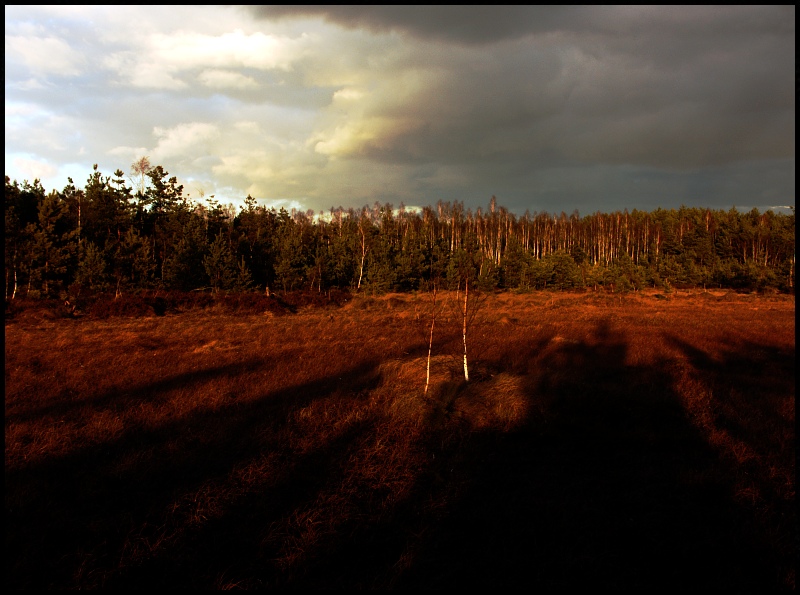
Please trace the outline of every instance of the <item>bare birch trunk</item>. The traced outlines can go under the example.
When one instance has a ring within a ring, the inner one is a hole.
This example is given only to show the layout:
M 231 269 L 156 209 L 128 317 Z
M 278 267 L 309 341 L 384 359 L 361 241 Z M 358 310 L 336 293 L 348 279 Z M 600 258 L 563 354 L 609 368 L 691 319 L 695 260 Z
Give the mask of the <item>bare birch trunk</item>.
M 427 360 L 427 366 L 425 390 L 424 393 L 427 394 L 430 380 L 430 368 L 433 336 L 436 316 L 436 301 L 437 287 L 434 283 L 433 294 L 433 304 L 431 326 L 430 331 L 429 348 Z
M 365 256 L 363 253 L 362 255 L 360 267 L 359 277 L 357 285 L 357 291 L 359 291 L 363 275 L 363 271 Z
M 466 339 L 467 335 L 468 295 L 468 279 L 465 279 L 465 286 L 464 303 L 463 314 L 463 335 L 464 357 L 463 359 L 464 363 L 464 369 L 465 381 L 469 382 L 467 353 L 467 343 Z
M 362 226 L 359 224 L 359 230 L 361 234 L 361 248 L 362 253 L 360 266 L 359 277 L 357 285 L 357 291 L 359 291 L 362 280 L 366 253 L 367 252 L 366 245 L 365 233 Z

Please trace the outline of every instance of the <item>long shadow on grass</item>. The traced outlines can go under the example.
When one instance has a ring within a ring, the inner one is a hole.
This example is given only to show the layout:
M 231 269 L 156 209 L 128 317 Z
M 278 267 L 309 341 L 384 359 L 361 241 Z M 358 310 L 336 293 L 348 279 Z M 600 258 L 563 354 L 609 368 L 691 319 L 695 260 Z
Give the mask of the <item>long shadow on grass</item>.
M 447 515 L 414 544 L 413 562 L 394 584 L 406 588 L 567 588 L 682 589 L 688 587 L 742 592 L 785 588 L 787 553 L 793 558 L 792 545 L 771 543 L 764 527 L 758 527 L 752 511 L 733 503 L 733 477 L 737 471 L 725 463 L 693 426 L 673 389 L 673 378 L 665 366 L 640 367 L 626 364 L 627 342 L 607 324 L 601 324 L 580 343 L 561 342 L 543 354 L 529 350 L 527 358 L 540 358 L 526 385 L 532 413 L 521 430 L 506 434 L 487 432 L 473 436 L 457 450 L 441 454 L 467 470 L 468 484 Z M 518 344 L 512 358 L 520 359 Z
M 709 422 L 730 434 L 734 440 L 752 442 L 751 446 L 763 454 L 776 455 L 781 452 L 791 456 L 791 460 L 783 460 L 785 464 L 793 463 L 795 452 L 784 443 L 789 438 L 794 441 L 795 359 L 795 350 L 757 344 L 747 341 L 736 343 L 733 339 L 720 349 L 715 358 L 678 337 L 668 336 L 668 342 L 682 351 L 688 358 L 695 372 L 696 381 L 703 384 L 709 401 L 706 405 L 712 417 Z
M 63 392 L 58 393 L 48 402 L 43 405 L 39 404 L 44 399 L 39 399 L 33 404 L 15 403 L 15 410 L 6 413 L 6 423 L 18 423 L 52 417 L 63 419 L 73 419 L 84 415 L 88 406 L 97 411 L 108 409 L 120 410 L 142 402 L 157 401 L 170 391 L 179 388 L 200 388 L 209 381 L 221 377 L 233 377 L 257 369 L 263 372 L 275 366 L 275 360 L 265 360 L 257 358 L 250 358 L 244 361 L 177 374 L 152 382 L 145 382 L 122 389 L 105 392 L 88 398 Z
M 697 387 L 694 403 L 689 404 L 707 435 L 713 436 L 719 452 L 728 462 L 735 474 L 737 495 L 757 512 L 753 521 L 775 547 L 774 562 L 784 576 L 793 575 L 797 560 L 797 521 L 795 495 L 796 450 L 795 445 L 795 348 L 764 345 L 732 338 L 719 348 L 713 357 L 680 338 L 671 336 L 666 339 L 687 356 L 691 364 L 693 380 Z
M 130 428 L 117 438 L 85 447 L 71 454 L 6 470 L 6 585 L 13 588 L 97 588 L 212 587 L 215 571 L 258 551 L 259 541 L 268 527 L 314 497 L 354 440 L 371 421 L 367 418 L 348 425 L 308 452 L 297 453 L 285 442 L 293 412 L 343 389 L 345 398 L 358 399 L 379 381 L 378 361 L 369 360 L 321 379 L 270 393 L 254 402 L 234 403 L 209 411 L 199 411 L 154 425 Z M 248 493 L 241 498 L 228 494 L 236 506 L 222 505 L 211 511 L 221 519 L 191 518 L 199 514 L 187 500 L 205 485 L 223 484 L 220 498 L 225 498 L 225 484 L 231 471 L 261 456 L 272 456 L 277 475 L 263 479 L 264 491 L 255 501 Z M 226 366 L 193 373 L 191 379 L 200 393 L 204 382 L 225 373 L 234 378 L 253 369 L 253 361 L 237 366 Z M 181 379 L 177 377 L 139 389 L 154 398 Z M 192 530 L 192 526 L 209 521 L 201 531 Z M 99 397 L 101 403 L 116 397 Z
M 266 394 L 259 400 L 198 412 L 148 428 L 133 428 L 118 438 L 61 458 L 6 472 L 6 585 L 17 588 L 213 588 L 223 586 L 258 588 L 538 588 L 602 587 L 636 589 L 692 587 L 752 591 L 782 587 L 785 553 L 766 539 L 750 511 L 733 502 L 732 469 L 692 425 L 673 387 L 676 379 L 668 367 L 626 365 L 627 342 L 607 324 L 599 324 L 579 343 L 540 334 L 485 363 L 490 370 L 522 373 L 530 412 L 518 430 L 473 432 L 432 418 L 419 439 L 429 457 L 417 468 L 415 486 L 397 501 L 367 492 L 347 493 L 347 476 L 363 444 L 393 439 L 378 407 L 347 422 L 347 405 L 358 407 L 380 383 L 380 362 L 369 359 L 328 377 Z M 291 444 L 298 431 L 292 420 L 305 408 L 327 398 L 332 406 L 330 425 L 341 428 L 303 450 Z M 258 481 L 236 493 L 230 474 L 250 466 L 260 474 Z M 292 544 L 314 546 L 290 560 Z M 320 513 L 341 516 L 341 523 L 314 515 Z M 204 499 L 204 508 L 195 507 L 186 498 Z M 386 462 L 405 463 L 401 452 Z M 229 371 L 234 377 L 249 373 L 245 368 Z

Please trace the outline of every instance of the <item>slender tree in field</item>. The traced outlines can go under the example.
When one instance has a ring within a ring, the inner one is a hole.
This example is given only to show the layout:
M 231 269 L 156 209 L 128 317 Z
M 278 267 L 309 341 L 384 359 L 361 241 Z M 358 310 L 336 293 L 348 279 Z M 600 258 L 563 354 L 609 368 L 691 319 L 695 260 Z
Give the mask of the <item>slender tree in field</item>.
M 467 238 L 463 247 L 455 252 L 450 258 L 448 275 L 456 288 L 456 305 L 461 322 L 463 355 L 464 380 L 469 383 L 468 333 L 483 300 L 480 293 L 476 296 L 475 291 L 488 289 L 496 285 L 493 262 L 482 253 L 473 238 Z M 461 291 L 462 282 L 464 290 L 462 296 Z
M 429 256 L 427 278 L 428 286 L 431 290 L 431 322 L 429 338 L 429 347 L 427 359 L 425 394 L 427 394 L 430 381 L 430 373 L 433 339 L 436 320 L 438 312 L 437 309 L 438 305 L 437 302 L 438 290 L 441 283 L 445 276 L 445 265 L 446 257 L 442 251 L 436 245 Z
M 463 308 L 463 328 L 462 332 L 463 344 L 463 362 L 465 381 L 469 382 L 469 379 L 467 349 L 467 330 L 468 308 L 469 286 L 469 278 L 465 277 L 465 286 Z
M 430 381 L 430 369 L 432 348 L 435 324 L 436 320 L 436 311 L 437 305 L 436 303 L 438 286 L 438 282 L 435 280 L 431 283 L 433 284 L 432 297 L 432 310 L 430 331 L 429 344 L 429 349 L 427 358 L 426 381 L 424 394 L 427 394 Z

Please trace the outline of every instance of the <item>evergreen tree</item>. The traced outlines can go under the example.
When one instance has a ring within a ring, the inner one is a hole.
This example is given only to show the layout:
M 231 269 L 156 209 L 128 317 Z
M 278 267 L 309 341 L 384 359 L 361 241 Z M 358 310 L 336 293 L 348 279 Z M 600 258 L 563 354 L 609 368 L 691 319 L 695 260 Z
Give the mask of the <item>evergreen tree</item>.
M 208 285 L 208 278 L 205 268 L 204 261 L 208 247 L 206 239 L 204 222 L 198 216 L 191 216 L 183 230 L 182 236 L 174 245 L 163 266 L 163 282 L 169 288 L 187 291 L 204 287 Z
M 33 237 L 31 265 L 29 285 L 43 297 L 56 297 L 65 288 L 74 272 L 77 255 L 76 231 L 71 229 L 68 224 L 68 207 L 57 192 L 53 191 L 47 195 L 39 206 L 38 225 L 33 230 Z
M 244 256 L 242 256 L 238 264 L 237 268 L 235 281 L 233 287 L 234 291 L 248 291 L 252 288 L 254 284 L 251 272 L 245 261 Z
M 31 272 L 34 268 L 34 238 L 38 228 L 39 216 L 39 208 L 45 197 L 45 191 L 38 179 L 31 184 L 25 180 L 21 187 L 15 180 L 12 184 L 10 178 L 6 176 L 4 204 L 5 210 L 5 263 L 6 297 L 13 299 L 21 288 L 31 289 Z
M 531 270 L 533 265 L 533 258 L 528 251 L 526 251 L 517 237 L 514 237 L 509 240 L 501 262 L 501 285 L 505 288 L 518 288 L 524 290 L 529 290 L 532 286 Z
M 281 209 L 278 215 L 278 229 L 277 234 L 279 243 L 275 265 L 275 278 L 284 291 L 302 289 L 306 283 L 308 269 L 314 264 L 309 253 L 309 243 L 303 239 L 309 237 L 305 222 L 297 223 L 291 219 L 285 209 Z
M 227 240 L 221 230 L 209 248 L 208 254 L 203 259 L 204 267 L 215 293 L 222 289 L 226 290 L 234 287 L 237 283 L 241 270 L 237 265 L 235 258 L 231 251 Z
M 110 177 L 104 177 L 95 163 L 92 174 L 88 179 L 82 196 L 75 196 L 72 187 L 68 185 L 69 197 L 68 205 L 74 209 L 76 201 L 80 215 L 80 233 L 82 240 L 104 247 L 119 240 L 131 225 L 130 190 L 124 186 L 124 181 L 119 176 L 124 175 L 117 169 L 118 176 L 113 185 Z M 73 216 L 76 229 L 78 226 L 77 216 Z M 113 252 L 113 247 L 109 245 L 106 251 Z
M 94 242 L 88 242 L 81 255 L 76 278 L 77 282 L 92 289 L 103 289 L 106 283 L 105 282 L 106 263 L 103 256 L 103 251 L 97 247 Z
M 196 208 L 183 195 L 183 186 L 178 184 L 176 177 L 172 177 L 160 166 L 154 166 L 145 175 L 151 180 L 137 208 L 144 208 L 142 226 L 142 233 L 151 238 L 154 256 L 161 273 L 162 280 L 166 282 L 168 276 L 174 278 L 176 262 L 171 251 L 181 245 L 182 240 L 186 239 L 182 247 L 190 252 L 195 249 L 188 244 L 196 245 L 208 243 L 205 237 L 202 242 L 193 236 L 197 233 L 197 217 L 194 212 Z M 200 229 L 205 236 L 205 226 L 201 220 Z M 179 256 L 177 261 L 187 257 L 188 252 Z M 200 270 L 193 274 L 203 273 L 201 260 L 199 264 Z M 187 278 L 185 274 L 180 274 L 182 278 Z M 168 273 L 168 267 L 172 267 Z M 172 264 L 167 263 L 171 260 Z
M 390 239 L 380 234 L 378 230 L 371 227 L 368 233 L 372 236 L 369 242 L 371 247 L 367 255 L 365 280 L 365 284 L 372 293 L 383 293 L 396 289 L 397 285 L 397 269 L 395 261 L 395 251 L 391 244 Z
M 275 275 L 274 268 L 277 255 L 275 241 L 277 237 L 278 215 L 275 209 L 268 209 L 257 205 L 255 199 L 248 195 L 242 208 L 234 220 L 234 229 L 237 233 L 238 255 L 244 257 L 248 263 L 254 285 L 264 288 L 268 288 L 275 285 Z
M 414 291 L 421 288 L 424 277 L 424 254 L 418 243 L 404 240 L 401 251 L 395 255 L 395 273 L 396 271 L 395 286 L 398 291 Z
M 118 242 L 114 242 L 112 257 L 114 282 L 118 294 L 126 287 L 150 288 L 154 285 L 156 268 L 157 267 L 149 240 L 138 233 L 135 229 L 131 228 L 126 233 Z

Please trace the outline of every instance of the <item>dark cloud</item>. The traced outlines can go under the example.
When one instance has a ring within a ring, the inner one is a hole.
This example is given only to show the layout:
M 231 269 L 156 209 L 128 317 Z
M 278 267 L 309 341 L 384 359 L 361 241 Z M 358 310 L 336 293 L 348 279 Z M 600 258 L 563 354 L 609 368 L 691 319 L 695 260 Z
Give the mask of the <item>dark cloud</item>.
M 588 165 L 582 164 L 555 166 L 545 166 L 531 162 L 526 169 L 518 164 L 490 167 L 458 168 L 464 177 L 461 185 L 439 184 L 433 174 L 415 181 L 413 190 L 424 205 L 440 200 L 463 200 L 470 208 L 486 207 L 491 196 L 495 195 L 503 206 L 520 215 L 525 212 L 570 213 L 577 209 L 582 216 L 598 211 L 609 212 L 635 209 L 649 211 L 659 208 L 676 208 L 682 204 L 727 210 L 734 206 L 742 211 L 757 207 L 762 212 L 773 205 L 794 205 L 794 162 L 790 160 L 741 162 L 730 166 L 685 171 L 671 171 L 660 168 L 602 164 Z
M 666 36 L 686 42 L 706 40 L 712 44 L 719 38 L 739 39 L 743 33 L 794 35 L 794 7 L 760 7 L 708 6 L 704 7 L 600 6 L 535 6 L 447 5 L 425 6 L 299 5 L 251 5 L 243 7 L 257 18 L 274 19 L 297 17 L 318 17 L 347 28 L 361 28 L 376 32 L 399 31 L 419 38 L 446 40 L 467 44 L 479 44 L 514 39 L 532 34 L 551 33 L 573 33 L 631 37 L 640 36 L 643 45 Z
M 204 183 L 208 192 L 236 200 L 250 193 L 266 200 L 291 201 L 316 209 L 381 201 L 430 204 L 440 200 L 463 200 L 468 207 L 485 206 L 492 195 L 516 212 L 532 211 L 565 212 L 699 205 L 720 208 L 794 204 L 795 82 L 794 7 L 729 6 L 547 7 L 511 6 L 309 6 L 203 7 L 89 9 L 61 23 L 57 8 L 6 9 L 6 167 L 19 157 L 49 164 L 100 161 L 105 170 L 126 166 L 139 151 L 162 158 L 169 172 Z M 64 48 L 58 63 L 44 48 Z
M 794 155 L 794 122 L 795 86 L 790 77 L 794 61 L 794 9 L 782 7 L 459 7 L 261 6 L 248 9 L 261 18 L 320 17 L 343 26 L 378 31 L 398 30 L 425 40 L 450 40 L 465 44 L 507 40 L 500 47 L 464 47 L 457 51 L 420 51 L 408 68 L 434 66 L 439 72 L 420 96 L 398 108 L 377 107 L 383 115 L 414 117 L 419 123 L 413 131 L 382 139 L 380 145 L 364 144 L 357 155 L 387 162 L 394 159 L 447 162 L 465 159 L 535 159 L 546 153 L 573 162 L 691 168 L 715 166 L 737 160 L 786 157 Z M 522 41 L 520 35 L 554 33 Z
M 448 40 L 463 43 L 484 43 L 517 38 L 531 33 L 558 29 L 561 23 L 570 21 L 572 16 L 581 18 L 580 11 L 574 8 L 553 8 L 522 6 L 418 6 L 305 5 L 268 5 L 245 7 L 258 18 L 271 19 L 290 17 L 322 17 L 327 21 L 348 28 L 361 28 L 376 32 L 398 31 L 422 38 Z

